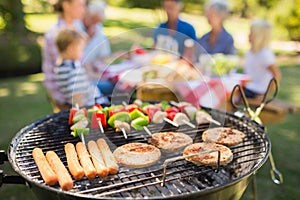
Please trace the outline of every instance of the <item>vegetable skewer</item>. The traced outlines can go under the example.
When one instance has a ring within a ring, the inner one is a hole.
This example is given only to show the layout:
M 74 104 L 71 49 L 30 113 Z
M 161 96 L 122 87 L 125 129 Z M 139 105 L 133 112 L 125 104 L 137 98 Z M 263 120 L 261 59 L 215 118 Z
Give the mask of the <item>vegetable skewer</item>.
M 79 132 L 79 137 L 80 135 L 81 140 L 85 147 L 86 147 L 85 137 L 84 136 L 83 132 Z M 75 106 L 77 110 L 79 110 L 79 106 L 77 103 Z M 76 113 L 75 114 L 76 116 Z
M 165 117 L 164 120 L 168 123 L 176 127 L 180 126 L 179 125 L 171 120 Z
M 127 136 L 127 135 L 126 131 L 130 131 L 130 125 L 128 123 L 117 120 L 115 120 L 114 124 L 116 127 L 116 132 L 122 131 L 120 132 L 122 132 L 125 139 L 129 138 Z

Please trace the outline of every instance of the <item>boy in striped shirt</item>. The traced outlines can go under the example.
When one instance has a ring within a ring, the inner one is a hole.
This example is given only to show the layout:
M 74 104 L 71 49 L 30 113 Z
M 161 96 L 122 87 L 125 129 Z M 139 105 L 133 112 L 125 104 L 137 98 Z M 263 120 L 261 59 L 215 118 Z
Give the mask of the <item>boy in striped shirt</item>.
M 86 36 L 82 33 L 70 28 L 60 30 L 56 38 L 56 44 L 58 48 L 60 54 L 61 64 L 54 69 L 58 87 L 64 95 L 68 103 L 73 105 L 77 104 L 80 106 L 87 106 L 95 104 L 95 99 L 98 99 L 97 103 L 107 103 L 107 97 L 98 98 L 101 97 L 101 92 L 90 81 L 88 77 L 84 67 L 81 66 L 80 58 L 82 57 L 83 50 L 85 46 Z

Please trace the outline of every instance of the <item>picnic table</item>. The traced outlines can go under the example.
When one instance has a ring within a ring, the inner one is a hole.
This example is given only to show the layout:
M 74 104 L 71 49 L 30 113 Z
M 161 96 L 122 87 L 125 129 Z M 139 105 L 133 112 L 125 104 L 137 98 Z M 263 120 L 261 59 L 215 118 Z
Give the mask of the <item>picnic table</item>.
M 234 112 L 234 109 L 229 101 L 230 94 L 233 88 L 236 84 L 245 85 L 246 82 L 250 80 L 247 75 L 238 73 L 232 73 L 221 76 L 215 76 L 211 77 L 203 75 L 199 70 L 193 68 L 183 61 L 177 58 L 170 59 L 166 59 L 161 63 L 151 63 L 151 56 L 146 55 L 147 61 L 136 58 L 137 62 L 133 60 L 128 60 L 121 63 L 109 66 L 105 74 L 116 81 L 116 92 L 126 92 L 131 93 L 135 90 L 137 99 L 146 100 L 170 100 L 191 102 L 192 104 Z M 300 111 L 300 109 L 286 102 L 276 100 L 265 106 L 265 107 L 260 116 L 264 124 L 277 123 L 283 121 L 286 117 L 288 113 Z M 258 107 L 261 101 L 250 99 L 249 104 L 254 108 Z M 162 75 L 157 77 L 152 77 L 153 75 L 151 70 L 160 70 Z M 181 72 L 175 70 L 176 66 L 179 69 L 188 69 Z M 149 75 L 150 78 L 144 78 Z M 176 71 L 176 73 L 172 73 L 172 71 Z

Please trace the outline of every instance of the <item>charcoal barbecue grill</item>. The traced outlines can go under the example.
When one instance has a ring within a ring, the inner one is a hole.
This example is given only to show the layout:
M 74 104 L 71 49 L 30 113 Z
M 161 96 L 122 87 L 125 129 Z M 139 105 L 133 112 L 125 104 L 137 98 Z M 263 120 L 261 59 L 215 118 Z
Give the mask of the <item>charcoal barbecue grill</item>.
M 12 180 L 2 174 L 1 173 L 0 184 L 9 182 L 27 184 L 39 199 L 215 199 L 240 199 L 253 175 L 267 160 L 271 147 L 270 141 L 264 131 L 263 127 L 247 118 L 233 115 L 235 114 L 207 108 L 206 110 L 212 114 L 213 118 L 223 122 L 222 126 L 235 128 L 245 133 L 246 137 L 243 143 L 230 147 L 233 153 L 233 160 L 229 165 L 216 167 L 200 166 L 196 165 L 185 160 L 179 160 L 167 165 L 165 186 L 161 186 L 162 180 L 163 164 L 165 159 L 178 156 L 183 152 L 167 154 L 162 154 L 162 157 L 156 165 L 144 168 L 136 169 L 121 166 L 118 174 L 109 176 L 103 179 L 98 177 L 92 180 L 84 179 L 80 181 L 74 181 L 74 186 L 72 190 L 68 191 L 62 191 L 59 185 L 49 186 L 45 184 L 33 159 L 32 154 L 32 150 L 36 147 L 42 148 L 44 152 L 51 150 L 55 151 L 67 167 L 64 146 L 68 141 L 75 144 L 81 140 L 70 135 L 68 123 L 68 118 L 69 112 L 65 111 L 58 113 L 49 115 L 39 120 L 24 128 L 13 138 L 9 147 L 7 156 L 10 163 L 19 176 Z M 93 130 L 87 139 L 97 139 L 103 136 L 113 150 L 117 147 L 130 142 L 147 142 L 150 136 L 145 131 L 136 131 L 132 130 L 128 135 L 128 139 L 124 139 L 123 135 L 115 132 L 112 128 L 107 128 L 104 135 L 100 136 L 100 130 Z M 202 142 L 201 136 L 204 130 L 214 125 L 203 124 L 194 129 L 184 125 L 178 129 L 167 124 L 160 126 L 156 124 L 151 124 L 147 127 L 153 132 L 160 131 L 181 131 L 191 136 L 195 142 Z

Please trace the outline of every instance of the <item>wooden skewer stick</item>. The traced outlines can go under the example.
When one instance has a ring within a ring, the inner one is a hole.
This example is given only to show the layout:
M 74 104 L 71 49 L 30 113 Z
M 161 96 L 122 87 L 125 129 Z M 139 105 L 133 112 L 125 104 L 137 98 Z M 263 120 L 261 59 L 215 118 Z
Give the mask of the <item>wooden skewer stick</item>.
M 121 130 L 125 139 L 129 138 L 127 136 L 126 130 L 123 128 L 121 128 Z
M 104 131 L 104 130 L 100 119 L 97 118 L 98 123 L 99 125 L 100 131 L 103 135 Z
M 84 139 L 84 134 L 80 133 L 82 134 L 79 134 L 82 142 L 86 147 L 85 137 Z
M 196 128 L 196 126 L 190 122 L 186 120 L 183 119 L 182 122 L 184 122 L 184 123 L 192 128 Z
M 171 120 L 165 117 L 164 120 L 165 121 L 172 125 L 176 127 L 180 126 L 179 125 Z
M 124 106 L 128 106 L 128 104 L 124 101 L 122 101 L 122 103 Z
M 179 103 L 178 103 L 174 101 L 170 101 L 170 104 L 177 107 L 179 106 Z
M 206 117 L 207 120 L 219 126 L 221 126 L 221 123 L 217 121 L 210 117 Z
M 147 128 L 149 127 L 143 126 L 144 129 L 148 135 L 152 136 L 152 134 L 150 130 Z
M 78 135 L 80 136 L 82 143 L 83 143 L 85 147 L 87 147 L 86 144 L 84 136 L 84 133 L 83 135 L 82 133 Z M 77 102 L 75 105 L 75 106 L 77 110 L 79 110 L 79 106 Z

